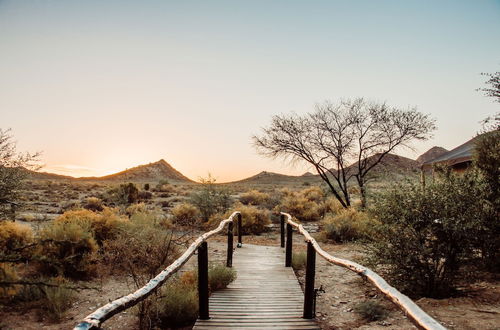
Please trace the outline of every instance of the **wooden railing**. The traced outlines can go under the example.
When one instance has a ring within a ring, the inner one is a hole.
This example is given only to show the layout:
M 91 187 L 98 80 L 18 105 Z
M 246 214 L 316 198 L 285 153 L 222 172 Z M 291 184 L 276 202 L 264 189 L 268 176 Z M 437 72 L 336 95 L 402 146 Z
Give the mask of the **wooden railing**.
M 368 268 L 352 261 L 335 257 L 324 251 L 316 241 L 302 226 L 293 221 L 291 215 L 281 211 L 281 221 L 280 225 L 281 231 L 281 247 L 285 247 L 286 252 L 285 261 L 285 266 L 290 268 L 292 257 L 292 248 L 293 228 L 297 229 L 299 233 L 303 235 L 307 243 L 307 251 L 306 274 L 304 294 L 304 299 L 303 318 L 309 319 L 314 318 L 314 312 L 313 308 L 315 296 L 314 288 L 315 274 L 315 258 L 317 253 L 328 262 L 348 269 L 356 273 L 369 281 L 378 289 L 401 310 L 405 313 L 416 326 L 423 329 L 447 329 L 425 312 L 409 298 L 390 285 L 380 276 Z M 285 239 L 285 223 L 286 225 L 286 242 Z
M 197 238 L 181 256 L 141 288 L 130 294 L 115 300 L 99 308 L 84 318 L 79 324 L 74 327 L 74 330 L 95 329 L 99 329 L 102 323 L 118 313 L 135 305 L 152 294 L 186 263 L 198 249 L 198 282 L 199 304 L 199 315 L 200 319 L 209 319 L 208 298 L 208 251 L 207 240 L 211 237 L 219 233 L 228 225 L 228 230 L 227 234 L 228 240 L 227 258 L 226 263 L 227 267 L 232 267 L 233 245 L 233 222 L 237 218 L 238 236 L 238 247 L 242 247 L 242 221 L 240 212 L 233 212 L 229 218 L 222 221 L 216 229 L 205 233 Z

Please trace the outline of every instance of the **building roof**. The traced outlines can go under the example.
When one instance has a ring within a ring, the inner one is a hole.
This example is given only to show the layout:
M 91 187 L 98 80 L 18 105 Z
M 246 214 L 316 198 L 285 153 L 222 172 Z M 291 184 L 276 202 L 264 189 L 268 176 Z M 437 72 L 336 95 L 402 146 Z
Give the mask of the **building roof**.
M 422 168 L 428 168 L 435 164 L 440 164 L 438 163 L 445 164 L 451 166 L 462 163 L 472 161 L 472 157 L 475 144 L 476 136 L 463 144 L 435 158 L 422 164 Z

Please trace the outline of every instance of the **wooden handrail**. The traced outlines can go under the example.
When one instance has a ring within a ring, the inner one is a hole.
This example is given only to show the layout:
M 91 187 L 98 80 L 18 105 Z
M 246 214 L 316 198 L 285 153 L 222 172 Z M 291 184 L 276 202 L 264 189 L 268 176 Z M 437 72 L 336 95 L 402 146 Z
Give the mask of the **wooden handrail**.
M 237 215 L 238 220 L 239 242 L 241 242 L 241 213 L 237 211 L 232 213 L 229 218 L 221 221 L 218 227 L 211 231 L 205 233 L 197 238 L 182 255 L 165 269 L 152 279 L 145 285 L 134 292 L 130 294 L 117 299 L 99 308 L 87 316 L 78 324 L 73 328 L 75 330 L 98 329 L 102 323 L 116 314 L 135 305 L 149 296 L 186 263 L 195 252 L 198 247 L 209 238 L 221 232 L 226 224 L 232 223 Z
M 287 213 L 281 212 L 281 215 L 285 216 L 287 223 L 298 230 L 298 232 L 304 236 L 306 241 L 312 245 L 317 253 L 328 262 L 348 269 L 367 279 L 402 311 L 405 313 L 416 326 L 422 329 L 437 329 L 441 330 L 446 328 L 424 311 L 409 298 L 390 285 L 379 275 L 370 269 L 352 261 L 335 257 L 324 251 L 312 236 L 299 224 L 293 221 L 291 215 Z

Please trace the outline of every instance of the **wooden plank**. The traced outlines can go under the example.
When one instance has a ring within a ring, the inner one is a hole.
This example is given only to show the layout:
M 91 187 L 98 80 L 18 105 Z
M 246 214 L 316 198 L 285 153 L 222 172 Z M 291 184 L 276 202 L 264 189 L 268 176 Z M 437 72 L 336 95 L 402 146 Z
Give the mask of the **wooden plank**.
M 243 328 L 264 329 L 320 329 L 315 321 L 302 319 L 303 303 L 303 293 L 292 269 L 284 267 L 284 251 L 279 247 L 262 246 L 245 244 L 242 248 L 236 250 L 233 259 L 233 266 L 237 272 L 237 279 L 232 283 L 226 289 L 213 293 L 209 300 L 210 314 L 210 320 L 198 320 L 193 329 L 239 329 Z

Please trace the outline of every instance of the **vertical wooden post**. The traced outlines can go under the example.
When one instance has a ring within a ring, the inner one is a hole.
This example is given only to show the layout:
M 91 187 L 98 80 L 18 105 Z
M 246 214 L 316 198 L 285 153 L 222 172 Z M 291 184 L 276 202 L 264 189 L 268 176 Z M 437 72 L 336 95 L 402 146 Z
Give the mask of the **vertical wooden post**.
M 280 221 L 280 245 L 283 249 L 285 246 L 285 215 L 281 214 Z
M 308 242 L 307 247 L 307 258 L 306 273 L 304 297 L 303 319 L 312 319 L 315 317 L 313 308 L 315 296 L 314 284 L 315 280 L 315 266 L 316 252 L 311 242 Z
M 292 259 L 292 242 L 293 236 L 292 238 L 293 233 L 291 224 L 287 223 L 286 228 L 286 234 L 287 232 L 286 239 L 286 244 L 285 267 L 291 267 Z
M 209 306 L 208 283 L 208 249 L 207 242 L 203 242 L 198 248 L 198 282 L 199 304 L 199 317 L 201 320 L 205 320 L 209 319 Z
M 241 213 L 238 213 L 237 217 L 238 241 L 237 247 L 240 248 L 242 247 L 242 218 Z
M 226 266 L 228 267 L 232 267 L 233 251 L 233 222 L 230 222 L 228 225 L 227 240 L 227 259 Z

